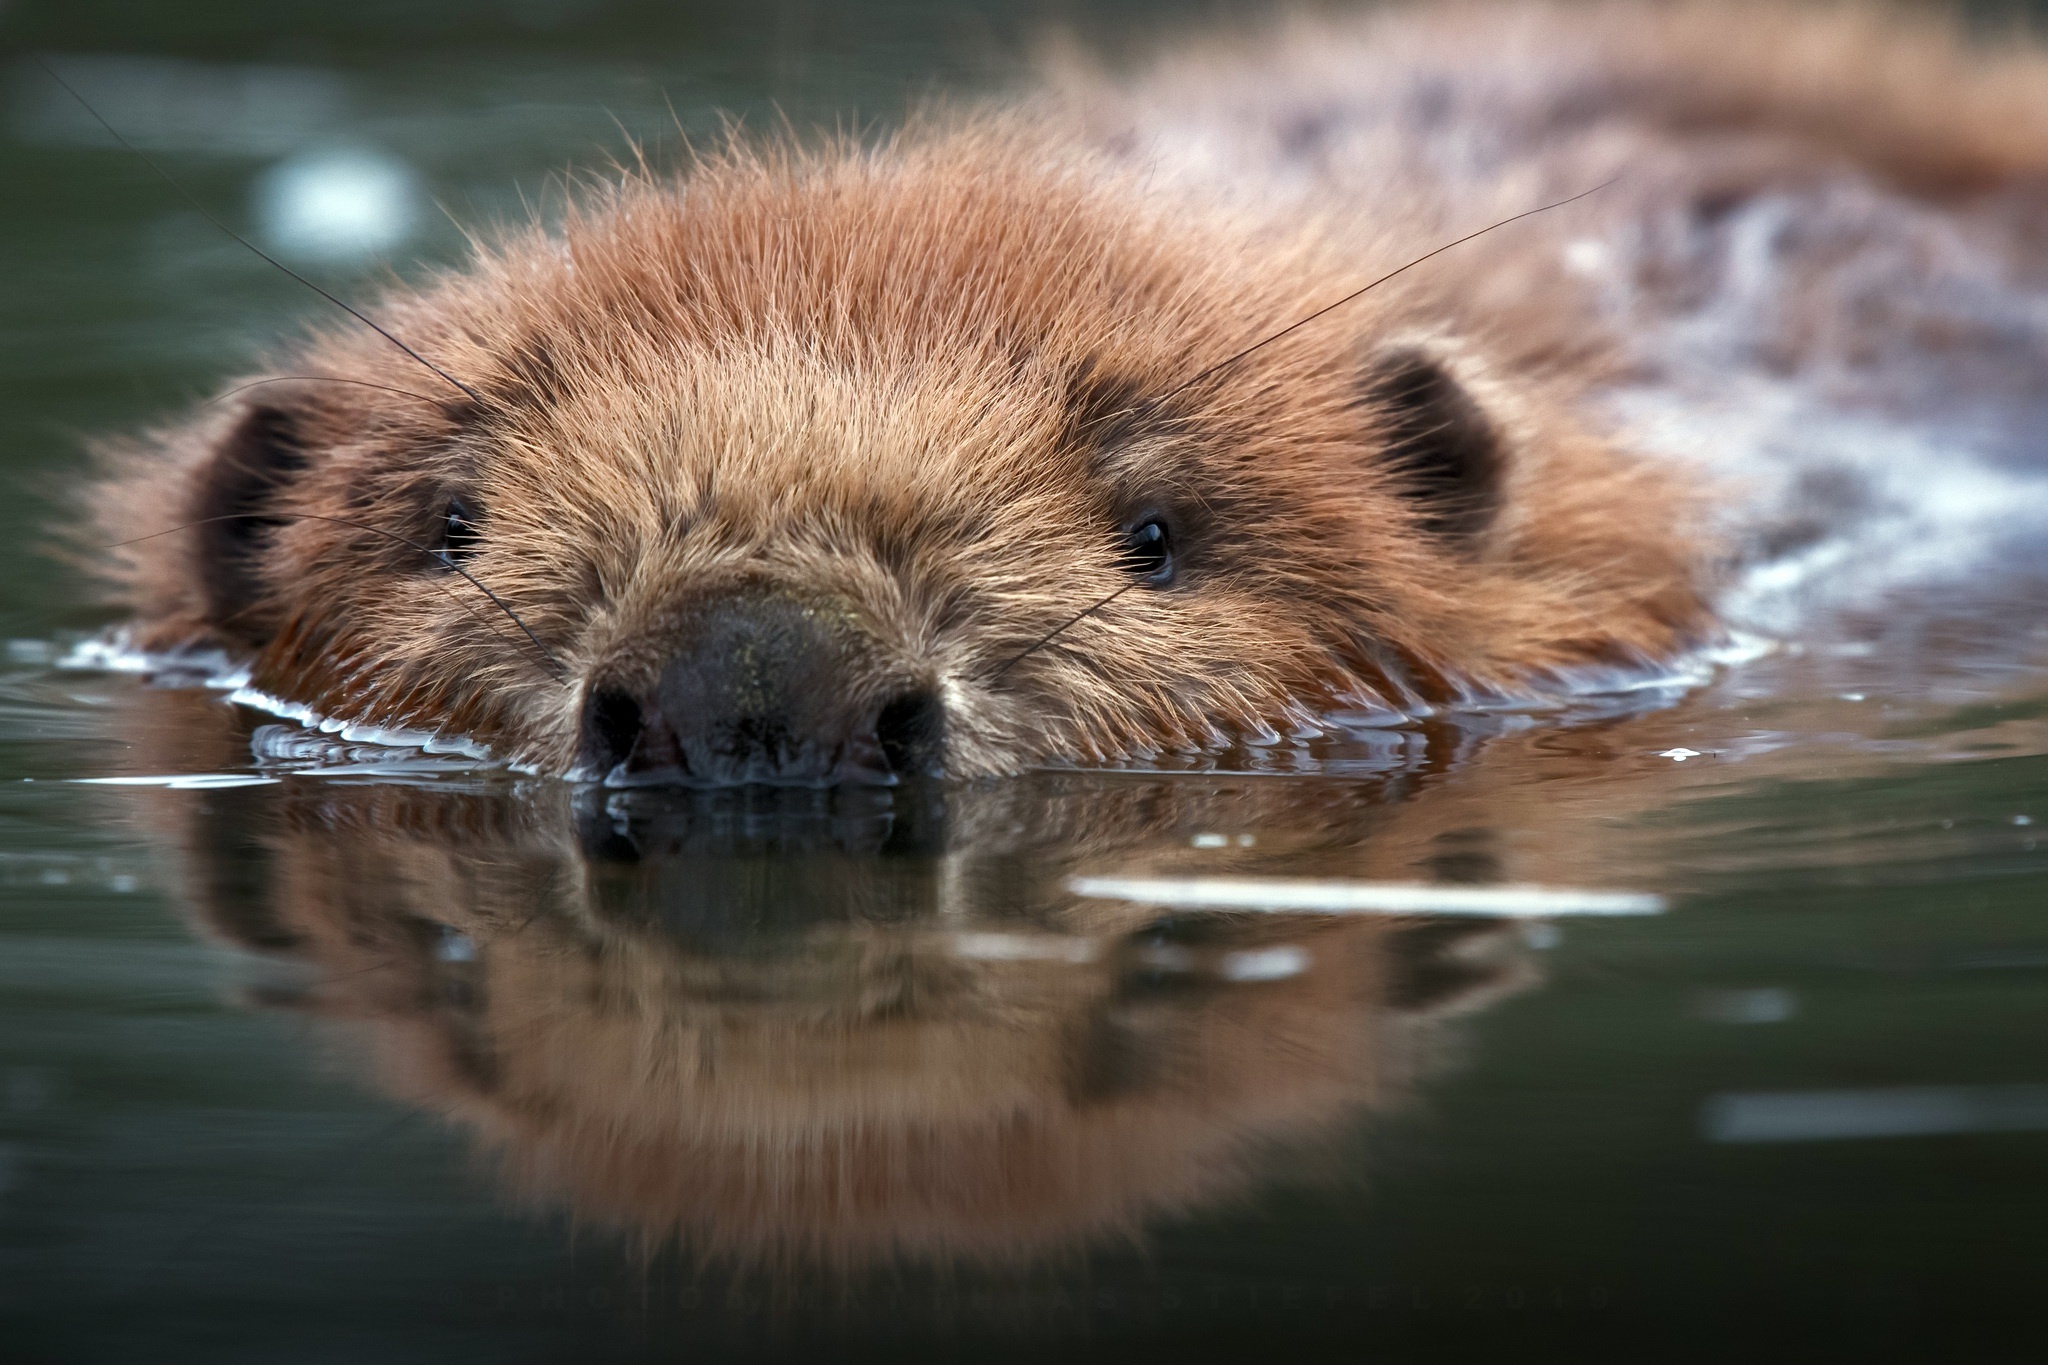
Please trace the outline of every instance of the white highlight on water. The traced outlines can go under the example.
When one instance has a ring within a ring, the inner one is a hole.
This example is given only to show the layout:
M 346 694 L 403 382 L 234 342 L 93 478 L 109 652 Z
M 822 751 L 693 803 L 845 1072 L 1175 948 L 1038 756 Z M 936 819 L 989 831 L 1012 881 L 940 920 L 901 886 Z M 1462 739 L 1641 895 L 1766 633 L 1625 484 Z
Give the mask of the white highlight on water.
M 268 170 L 255 186 L 255 209 L 265 242 L 284 255 L 311 260 L 336 261 L 373 258 L 397 248 L 410 236 L 417 214 L 418 193 L 413 172 L 405 162 L 386 153 L 362 148 L 314 150 L 291 156 Z
M 1100 876 L 1068 878 L 1067 891 L 1082 898 L 1126 901 L 1174 908 L 1346 914 L 1422 914 L 1497 917 L 1545 917 L 1569 915 L 1628 916 L 1661 914 L 1668 906 L 1664 897 L 1655 894 L 1525 886 L 1457 886 L 1329 880 L 1201 877 L 1163 878 Z
M 345 742 L 396 748 L 409 748 L 432 754 L 453 754 L 482 761 L 492 757 L 486 747 L 463 737 L 445 737 L 434 731 L 356 723 L 325 716 L 308 706 L 287 701 L 243 684 L 236 688 L 229 697 L 229 701 L 287 719 L 318 733 L 334 735 Z
M 274 784 L 282 780 L 278 777 L 247 773 L 212 773 L 206 774 L 127 776 L 69 779 L 73 784 L 114 786 L 157 787 L 176 790 L 215 789 Z
M 56 668 L 72 671 L 162 675 L 167 673 L 190 679 L 194 685 L 226 693 L 229 702 L 271 714 L 303 728 L 313 746 L 303 753 L 267 752 L 260 738 L 255 742 L 255 757 L 273 773 L 285 771 L 295 774 L 414 775 L 496 762 L 488 748 L 470 739 L 421 729 L 356 723 L 329 717 L 304 704 L 287 701 L 250 686 L 248 668 L 218 651 L 153 654 L 137 649 L 124 629 L 72 644 L 55 662 Z M 278 779 L 250 774 L 191 774 L 88 779 L 102 784 L 198 787 L 260 784 Z M 345 744 L 398 751 L 385 762 L 372 753 L 337 756 L 320 750 L 323 735 Z M 460 761 L 436 763 L 423 755 Z
M 1702 1110 L 1701 1127 L 1709 1141 L 1725 1143 L 1789 1142 L 2048 1130 L 2048 1084 L 2014 1084 L 1720 1094 L 1709 1099 Z
M 1225 979 L 1235 982 L 1260 982 L 1286 979 L 1304 973 L 1310 964 L 1310 957 L 1306 950 L 1296 946 L 1286 945 L 1259 950 L 1229 953 L 1222 961 L 1220 973 Z
M 950 946 L 955 956 L 986 961 L 1051 961 L 1080 965 L 1093 961 L 1099 951 L 1097 945 L 1089 939 L 1064 935 L 982 932 L 964 932 L 951 935 Z
M 232 690 L 247 684 L 248 669 L 217 650 L 182 652 L 175 655 L 150 654 L 136 648 L 126 630 L 118 630 L 76 642 L 54 664 L 59 670 L 124 674 L 149 674 L 169 672 L 200 677 L 200 685 L 215 690 Z

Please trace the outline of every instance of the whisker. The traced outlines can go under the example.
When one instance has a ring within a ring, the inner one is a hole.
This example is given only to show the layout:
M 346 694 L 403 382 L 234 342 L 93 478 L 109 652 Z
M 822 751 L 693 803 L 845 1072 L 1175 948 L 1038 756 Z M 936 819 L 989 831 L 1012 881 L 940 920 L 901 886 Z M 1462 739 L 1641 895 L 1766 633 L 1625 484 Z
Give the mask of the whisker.
M 409 538 L 373 525 L 349 519 L 310 513 L 266 513 L 265 516 L 281 520 L 311 520 L 345 526 L 387 538 L 429 557 L 456 573 L 485 596 L 501 612 L 516 625 L 547 664 L 556 681 L 566 684 L 569 679 L 568 671 L 510 606 L 489 588 L 446 554 L 426 547 Z M 209 524 L 250 519 L 247 514 L 229 514 L 200 519 L 145 535 L 106 545 L 103 549 L 117 549 Z M 435 584 L 444 591 L 448 591 L 445 585 Z
M 1107 606 L 1140 584 L 1140 580 L 1133 580 L 1092 605 L 1079 612 L 1023 650 L 1012 656 L 986 677 L 983 681 L 992 683 L 999 679 L 1021 660 L 1048 644 L 1059 635 L 1083 619 Z
M 264 261 L 342 310 L 389 342 L 400 351 L 480 405 L 485 401 L 479 393 L 434 364 L 373 320 L 337 296 L 268 254 L 218 219 L 157 162 L 128 139 L 44 59 L 37 56 L 37 63 L 51 79 L 68 93 L 125 149 L 134 154 L 214 227 Z
M 1563 207 L 1613 185 L 1620 177 L 1616 176 L 1577 194 L 1515 214 L 1453 240 L 1419 256 L 1202 371 L 1140 407 L 1155 407 L 1242 361 L 1263 348 L 1280 340 L 1413 268 L 1449 250 L 1525 218 Z

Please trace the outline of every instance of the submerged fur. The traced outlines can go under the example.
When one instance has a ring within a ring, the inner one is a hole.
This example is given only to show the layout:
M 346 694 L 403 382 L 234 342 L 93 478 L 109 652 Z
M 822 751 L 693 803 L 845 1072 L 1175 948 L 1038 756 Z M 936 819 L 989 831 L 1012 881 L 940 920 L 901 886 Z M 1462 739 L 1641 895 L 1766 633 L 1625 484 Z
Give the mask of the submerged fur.
M 1663 661 L 1715 637 L 1714 486 L 1694 470 L 1642 456 L 1600 400 L 1619 386 L 1660 382 L 1573 255 L 1583 240 L 1650 242 L 1671 211 L 1813 178 L 1861 177 L 1897 200 L 2003 222 L 1983 205 L 2048 164 L 2048 141 L 2014 120 L 2038 58 L 2000 65 L 1935 115 L 1926 84 L 1975 70 L 1951 39 L 1921 58 L 1928 30 L 1844 13 L 1732 12 L 1815 59 L 1800 83 L 1741 45 L 1717 47 L 1708 10 L 1432 10 L 1359 21 L 1341 31 L 1359 63 L 1362 114 L 1287 125 L 1272 62 L 1304 59 L 1285 35 L 1238 88 L 1212 81 L 1206 116 L 1183 108 L 1188 76 L 1218 62 L 1196 53 L 1132 86 L 1072 76 L 1032 109 L 932 119 L 876 146 L 737 145 L 672 179 L 637 174 L 595 191 L 561 223 L 481 247 L 468 269 L 386 296 L 373 315 L 478 396 L 458 394 L 370 334 L 331 329 L 280 360 L 279 373 L 357 381 L 269 383 L 127 449 L 102 498 L 110 541 L 202 518 L 207 525 L 124 548 L 113 565 L 147 649 L 219 646 L 250 657 L 255 687 L 337 719 L 466 735 L 548 771 L 607 774 L 605 698 L 659 710 L 680 659 L 714 641 L 822 640 L 833 703 L 869 717 L 910 696 L 931 709 L 914 765 L 960 777 L 1121 759 L 1297 730 L 1330 710 L 1392 714 L 1545 685 L 1570 669 Z M 1188 386 L 1188 379 L 1446 239 L 1619 170 L 1632 174 L 1610 194 L 1504 229 Z M 1135 584 L 1123 537 L 1150 518 L 1171 530 L 1173 577 Z M 433 555 L 460 524 L 462 566 L 532 628 L 540 649 Z M 1684 279 L 1637 275 L 1631 296 L 1667 316 L 1683 308 Z M 1473 57 L 1475 25 L 1514 36 L 1505 56 Z M 824 762 L 743 771 L 830 779 Z M 720 681 L 737 695 L 769 675 L 741 671 Z

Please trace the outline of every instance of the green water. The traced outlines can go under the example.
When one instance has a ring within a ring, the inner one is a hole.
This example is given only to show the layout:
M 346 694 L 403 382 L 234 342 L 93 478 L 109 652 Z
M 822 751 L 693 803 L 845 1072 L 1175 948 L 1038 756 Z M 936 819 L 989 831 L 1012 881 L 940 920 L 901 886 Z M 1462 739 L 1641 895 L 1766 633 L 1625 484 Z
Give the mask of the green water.
M 9 120 L 0 143 L 0 564 L 0 1087 L 0 1359 L 71 1361 L 1097 1358 L 1163 1347 L 1198 1356 L 1364 1359 L 2036 1359 L 2048 1211 L 2048 621 L 2038 580 L 1903 601 L 1731 672 L 1671 707 L 1605 717 L 1488 719 L 1341 745 L 1308 777 L 1254 753 L 1238 775 L 1047 774 L 985 788 L 852 796 L 617 797 L 268 735 L 260 772 L 246 716 L 211 694 L 53 666 L 62 644 L 106 621 L 44 545 L 83 434 L 129 429 L 197 397 L 315 306 L 68 111 L 26 54 L 44 54 L 135 120 L 185 186 L 241 229 L 266 231 L 259 186 L 280 161 L 330 148 L 374 149 L 416 178 L 401 262 L 451 259 L 455 228 L 558 194 L 562 168 L 717 127 L 717 115 L 889 118 L 931 91 L 1015 80 L 1019 42 L 1058 21 L 1113 39 L 1170 9 L 896 5 L 473 4 L 13 4 L 0 12 Z M 1210 873 L 1573 886 L 1664 894 L 1664 914 L 1526 923 L 1178 915 L 1074 895 L 1070 874 Z M 192 91 L 246 90 L 251 68 L 285 94 L 195 115 Z M 213 789 L 76 782 L 198 773 L 275 779 Z M 360 290 L 379 267 L 340 255 L 306 268 Z M 113 88 L 152 73 L 172 91 L 153 107 Z

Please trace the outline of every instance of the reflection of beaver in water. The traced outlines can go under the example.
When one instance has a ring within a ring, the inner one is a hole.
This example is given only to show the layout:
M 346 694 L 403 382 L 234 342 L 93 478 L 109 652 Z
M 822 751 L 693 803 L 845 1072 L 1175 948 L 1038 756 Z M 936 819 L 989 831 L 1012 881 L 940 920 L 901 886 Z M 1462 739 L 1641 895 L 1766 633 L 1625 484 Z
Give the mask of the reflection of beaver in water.
M 313 968 L 311 979 L 263 998 L 359 1024 L 383 1088 L 472 1132 L 520 1193 L 644 1240 L 752 1262 L 859 1265 L 894 1259 L 1008 1262 L 1138 1234 L 1148 1223 L 1242 1196 L 1277 1157 L 1343 1137 L 1363 1114 L 1401 1103 L 1437 1051 L 1438 1021 L 1525 982 L 1514 929 L 1486 922 L 1424 924 L 1282 916 L 1170 920 L 1129 907 L 1081 903 L 1059 889 L 1065 868 L 1188 858 L 1190 837 L 1225 821 L 1285 838 L 1306 825 L 1327 853 L 1399 814 L 1367 783 L 1334 792 L 1271 782 L 1249 793 L 1181 782 L 1069 776 L 966 792 L 948 819 L 924 821 L 885 794 L 621 795 L 577 803 L 561 786 L 533 796 L 300 784 L 280 803 L 264 792 L 156 793 L 140 797 L 181 829 L 189 903 L 209 933 Z
M 107 496 L 109 540 L 199 524 L 125 550 L 122 573 L 145 648 L 219 644 L 252 658 L 254 687 L 336 719 L 469 735 L 544 769 L 634 781 L 856 781 L 914 768 L 965 776 L 1182 749 L 1300 729 L 1324 712 L 1410 710 L 1597 667 L 1663 660 L 1714 635 L 1699 491 L 1632 452 L 1601 393 L 1694 382 L 1633 343 L 1695 310 L 1740 263 L 1748 207 L 1770 200 L 1798 227 L 1767 245 L 1780 312 L 1754 327 L 1742 363 L 1791 370 L 1818 355 L 1892 399 L 1867 353 L 1990 354 L 1927 302 L 1946 288 L 1939 233 L 1966 232 L 1982 260 L 2025 251 L 2048 147 L 2038 59 L 1978 62 L 1928 27 L 1860 16 L 1686 8 L 1409 11 L 1284 39 L 1266 66 L 1192 55 L 1130 91 L 1079 77 L 1022 116 L 994 113 L 913 131 L 878 147 L 729 152 L 674 183 L 638 178 L 595 195 L 556 230 L 518 233 L 463 272 L 381 300 L 375 315 L 440 375 L 364 331 L 333 331 L 283 360 L 283 375 L 130 452 Z M 1233 360 L 1360 283 L 1485 222 L 1622 173 L 1601 196 L 1506 227 Z M 1882 246 L 1884 272 L 1850 278 Z

